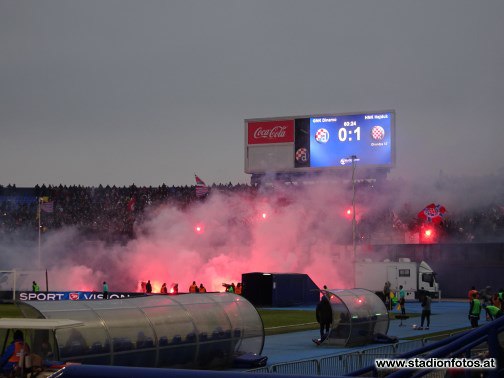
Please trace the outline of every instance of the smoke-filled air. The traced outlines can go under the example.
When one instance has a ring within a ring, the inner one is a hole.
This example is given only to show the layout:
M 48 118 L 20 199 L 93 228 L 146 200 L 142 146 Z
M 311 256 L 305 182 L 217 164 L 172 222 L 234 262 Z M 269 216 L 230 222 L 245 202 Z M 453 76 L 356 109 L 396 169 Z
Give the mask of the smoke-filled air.
M 135 225 L 135 238 L 123 244 L 109 244 L 99 241 L 87 241 L 74 227 L 44 232 L 39 250 L 37 241 L 23 241 L 22 237 L 6 239 L 1 248 L 3 264 L 11 269 L 26 270 L 47 269 L 49 290 L 73 290 L 100 291 L 102 281 L 108 281 L 110 292 L 140 291 L 140 282 L 150 280 L 154 291 L 158 293 L 162 283 L 178 283 L 180 292 L 185 292 L 193 281 L 204 284 L 209 291 L 224 291 L 223 283 L 240 282 L 242 273 L 255 272 L 284 273 L 307 273 L 319 287 L 326 285 L 332 288 L 349 288 L 352 283 L 352 219 L 348 212 L 352 207 L 353 190 L 351 181 L 330 181 L 321 177 L 318 181 L 300 185 L 284 184 L 265 186 L 254 195 L 244 192 L 212 190 L 209 196 L 184 208 L 166 204 L 150 207 L 144 212 L 142 221 Z M 392 226 L 389 215 L 391 211 L 401 215 L 405 224 L 412 219 L 405 219 L 404 208 L 412 209 L 411 217 L 430 202 L 442 203 L 447 208 L 446 219 L 459 213 L 502 201 L 498 196 L 503 179 L 489 178 L 483 186 L 483 180 L 436 178 L 434 183 L 409 183 L 401 181 L 386 181 L 382 183 L 358 183 L 355 190 L 355 216 L 359 249 L 365 242 L 365 235 L 378 232 L 382 235 L 397 232 Z M 43 265 L 37 268 L 39 256 Z

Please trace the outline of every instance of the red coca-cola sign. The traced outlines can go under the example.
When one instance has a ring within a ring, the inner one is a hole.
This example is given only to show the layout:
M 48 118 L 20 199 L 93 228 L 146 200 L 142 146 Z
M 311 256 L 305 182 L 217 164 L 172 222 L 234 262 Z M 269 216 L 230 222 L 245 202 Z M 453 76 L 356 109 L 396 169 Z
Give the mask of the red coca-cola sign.
M 248 144 L 260 144 L 283 143 L 294 142 L 294 120 L 277 120 L 273 121 L 251 122 L 248 123 Z

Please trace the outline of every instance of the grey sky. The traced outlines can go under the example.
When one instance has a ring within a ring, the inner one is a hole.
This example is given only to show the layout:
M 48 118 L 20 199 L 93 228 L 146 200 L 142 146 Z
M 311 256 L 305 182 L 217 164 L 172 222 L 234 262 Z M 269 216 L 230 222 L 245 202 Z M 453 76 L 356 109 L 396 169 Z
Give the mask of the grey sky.
M 244 118 L 396 109 L 397 166 L 391 176 L 409 178 L 445 174 L 456 176 L 502 173 L 504 166 L 503 90 L 504 86 L 504 0 L 458 0 L 304 1 L 282 0 L 272 1 L 208 0 L 158 1 L 146 0 L 26 1 L 0 0 L 0 185 L 32 186 L 37 184 L 96 185 L 194 185 L 194 172 L 207 182 L 249 182 L 244 170 Z

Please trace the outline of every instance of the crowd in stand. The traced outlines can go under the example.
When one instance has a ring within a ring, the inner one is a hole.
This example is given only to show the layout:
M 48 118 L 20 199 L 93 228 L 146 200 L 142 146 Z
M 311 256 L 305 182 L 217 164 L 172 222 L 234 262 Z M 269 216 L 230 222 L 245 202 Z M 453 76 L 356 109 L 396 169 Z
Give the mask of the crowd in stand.
M 75 226 L 91 237 L 113 241 L 129 239 L 133 237 L 133 223 L 142 223 L 144 212 L 147 207 L 163 204 L 171 204 L 180 208 L 185 208 L 195 201 L 202 200 L 195 196 L 195 186 L 171 187 L 164 185 L 157 187 L 139 187 L 132 185 L 127 187 L 105 186 L 94 187 L 72 186 L 37 186 L 33 188 L 18 188 L 14 186 L 0 187 L 0 235 L 8 234 L 17 232 L 38 231 L 39 225 L 38 213 L 39 209 L 39 199 L 44 198 L 52 204 L 50 213 L 42 211 L 41 224 L 42 231 L 52 230 L 67 226 Z M 212 186 L 212 190 L 218 190 L 222 192 L 249 191 L 253 194 L 257 188 L 247 185 L 234 185 L 230 184 L 226 185 L 221 184 Z
M 52 230 L 67 226 L 74 226 L 91 238 L 114 242 L 125 241 L 135 237 L 133 224 L 142 223 L 146 208 L 163 204 L 169 204 L 183 209 L 195 202 L 205 200 L 196 196 L 195 186 L 169 186 L 163 185 L 156 187 L 139 187 L 132 185 L 127 187 L 103 186 L 94 187 L 72 186 L 37 186 L 33 188 L 17 188 L 12 185 L 4 187 L 0 186 L 0 236 L 14 234 L 20 232 L 37 237 L 40 224 L 42 231 Z M 451 214 L 438 227 L 438 242 L 504 242 L 504 207 L 494 204 L 488 205 L 466 213 Z M 407 209 L 398 214 L 388 211 L 379 214 L 375 213 L 359 220 L 357 227 L 358 239 L 362 242 L 372 241 L 374 233 L 379 232 L 400 234 L 406 232 L 418 230 L 419 224 L 415 211 Z M 215 184 L 210 187 L 210 196 L 214 190 L 223 193 L 245 192 L 252 196 L 260 195 L 259 185 L 230 184 Z M 39 223 L 38 211 L 40 198 L 46 198 L 52 206 L 49 212 L 43 212 L 43 222 Z M 367 190 L 365 183 L 360 183 L 360 190 Z

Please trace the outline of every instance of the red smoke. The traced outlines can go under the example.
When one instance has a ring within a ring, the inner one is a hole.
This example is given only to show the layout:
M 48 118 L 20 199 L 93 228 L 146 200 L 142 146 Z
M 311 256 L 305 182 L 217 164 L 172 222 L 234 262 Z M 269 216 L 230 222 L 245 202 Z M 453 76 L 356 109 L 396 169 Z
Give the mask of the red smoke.
M 78 236 L 75 230 L 59 231 L 44 243 L 44 261 L 59 261 L 49 267 L 50 290 L 78 290 L 84 287 L 94 286 L 94 290 L 101 291 L 101 282 L 106 280 L 110 291 L 139 291 L 139 281 L 151 281 L 153 292 L 159 292 L 162 283 L 172 284 L 179 283 L 179 292 L 187 292 L 192 281 L 204 284 L 208 291 L 224 291 L 222 283 L 240 282 L 242 273 L 254 272 L 307 273 L 317 285 L 346 288 L 352 281 L 350 265 L 352 249 L 341 245 L 340 236 L 351 234 L 351 224 L 339 216 L 339 210 L 348 204 L 348 197 L 332 190 L 328 193 L 324 186 L 313 185 L 309 189 L 269 190 L 253 198 L 246 194 L 213 191 L 211 196 L 184 211 L 171 206 L 163 206 L 150 210 L 146 215 L 147 219 L 136 230 L 136 238 L 123 246 L 106 246 L 98 242 L 69 247 Z M 55 249 L 60 249 L 59 256 L 50 256 Z
M 139 281 L 151 281 L 154 292 L 158 292 L 163 282 L 169 287 L 178 282 L 180 292 L 186 292 L 193 281 L 204 284 L 208 291 L 224 291 L 222 283 L 240 282 L 243 272 L 307 273 L 319 287 L 326 285 L 331 288 L 349 288 L 353 283 L 352 271 L 353 250 L 352 243 L 352 222 L 340 213 L 352 202 L 352 188 L 343 184 L 321 182 L 310 185 L 271 187 L 253 197 L 245 193 L 213 191 L 205 201 L 195 203 L 184 211 L 170 205 L 152 208 L 144 214 L 144 221 L 136 229 L 136 238 L 124 245 L 107 245 L 101 242 L 85 242 L 74 227 L 47 233 L 42 245 L 43 269 L 49 269 L 49 290 L 77 290 L 91 287 L 100 292 L 103 281 L 107 281 L 110 291 L 137 291 Z M 356 194 L 356 219 L 359 229 L 363 229 L 359 223 L 369 215 L 382 214 L 391 208 L 391 204 L 402 205 L 406 199 L 416 198 L 412 190 L 402 200 L 400 190 L 389 187 L 380 192 L 376 187 Z M 420 203 L 426 200 L 417 194 Z M 24 269 L 34 269 L 32 264 Z M 195 226 L 203 227 L 196 231 Z

